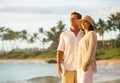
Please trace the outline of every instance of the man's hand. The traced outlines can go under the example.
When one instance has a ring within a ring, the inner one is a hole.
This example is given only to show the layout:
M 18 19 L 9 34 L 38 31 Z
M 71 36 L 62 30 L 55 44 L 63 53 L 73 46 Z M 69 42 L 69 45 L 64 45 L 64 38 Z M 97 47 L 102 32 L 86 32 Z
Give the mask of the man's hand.
M 59 76 L 61 76 L 62 72 L 61 63 L 64 52 L 62 51 L 57 51 L 57 71 Z
M 58 71 L 59 78 L 62 74 L 62 69 L 60 64 L 58 64 L 57 73 Z
M 83 71 L 86 72 L 88 67 L 88 64 L 86 63 L 84 64 L 83 65 Z

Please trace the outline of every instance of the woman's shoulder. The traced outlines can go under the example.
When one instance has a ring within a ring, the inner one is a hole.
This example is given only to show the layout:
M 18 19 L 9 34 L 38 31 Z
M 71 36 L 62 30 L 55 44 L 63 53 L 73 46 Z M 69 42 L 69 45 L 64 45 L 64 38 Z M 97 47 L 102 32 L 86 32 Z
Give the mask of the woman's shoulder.
M 96 35 L 96 32 L 94 31 L 89 31 L 89 35 L 92 34 L 92 35 Z
M 95 31 L 91 31 L 88 33 L 89 37 L 96 38 L 97 38 L 97 35 Z
M 89 33 L 93 34 L 97 32 L 94 31 L 89 31 Z

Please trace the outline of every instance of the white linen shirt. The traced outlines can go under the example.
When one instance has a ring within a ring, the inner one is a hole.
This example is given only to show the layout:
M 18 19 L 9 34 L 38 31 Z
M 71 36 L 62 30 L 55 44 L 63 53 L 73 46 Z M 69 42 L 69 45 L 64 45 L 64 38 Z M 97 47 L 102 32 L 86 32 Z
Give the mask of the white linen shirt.
M 83 68 L 83 64 L 87 63 L 92 66 L 93 72 L 94 72 L 98 71 L 96 69 L 96 59 L 95 59 L 97 48 L 97 36 L 95 31 L 89 31 L 88 33 L 84 35 L 84 36 L 80 41 L 78 47 L 78 62 L 77 66 L 79 70 L 82 66 Z
M 76 70 L 77 70 L 77 57 L 78 57 L 76 53 L 79 53 L 77 52 L 78 44 L 78 43 L 83 36 L 83 34 L 84 36 L 83 31 L 80 30 L 77 36 L 75 36 L 75 34 L 70 30 L 69 30 L 62 32 L 60 35 L 60 39 L 59 44 L 57 50 L 62 51 L 64 52 L 64 56 L 63 67 L 65 70 L 71 70 L 69 71 Z

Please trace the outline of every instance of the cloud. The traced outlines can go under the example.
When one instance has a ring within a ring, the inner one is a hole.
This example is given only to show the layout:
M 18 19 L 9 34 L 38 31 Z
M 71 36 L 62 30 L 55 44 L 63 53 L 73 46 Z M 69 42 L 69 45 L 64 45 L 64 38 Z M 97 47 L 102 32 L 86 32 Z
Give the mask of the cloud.
M 0 10 L 4 10 L 4 9 L 8 8 L 8 5 L 2 4 L 0 4 Z
M 102 18 L 106 18 L 112 13 L 119 12 L 120 8 L 119 6 L 111 7 L 113 6 L 101 6 L 97 5 L 91 6 L 82 6 L 84 7 L 78 6 L 67 6 L 61 7 L 63 6 L 57 7 L 46 7 L 34 6 L 33 4 L 33 6 L 17 5 L 8 5 L 0 4 L 0 12 L 5 12 L 20 13 L 35 14 L 42 14 L 57 15 L 68 15 L 72 12 L 76 11 L 79 12 L 84 15 L 90 15 L 94 17 L 95 19 Z
M 120 12 L 120 6 L 116 6 L 116 7 L 110 9 L 110 13 Z
M 20 5 L 15 5 L 17 6 L 13 5 L 15 6 L 9 5 L 0 4 L 0 12 L 5 12 L 20 13 L 24 13 L 39 14 L 68 14 L 72 12 L 70 11 L 77 11 L 82 10 L 76 7 L 69 6 L 63 7 L 46 7 L 32 6 L 26 6 L 22 5 L 24 6 Z

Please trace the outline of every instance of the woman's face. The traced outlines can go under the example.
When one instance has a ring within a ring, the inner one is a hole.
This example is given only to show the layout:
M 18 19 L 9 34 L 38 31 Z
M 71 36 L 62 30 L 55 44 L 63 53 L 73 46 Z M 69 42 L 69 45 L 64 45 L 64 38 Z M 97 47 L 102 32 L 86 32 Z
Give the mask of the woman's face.
M 82 24 L 81 25 L 83 30 L 88 30 L 88 29 L 90 25 L 90 23 L 84 20 L 82 20 Z

